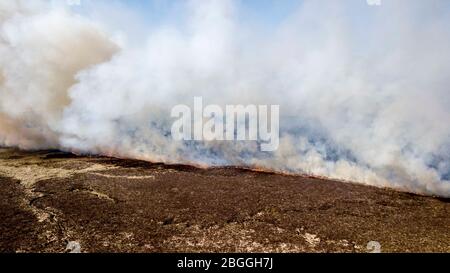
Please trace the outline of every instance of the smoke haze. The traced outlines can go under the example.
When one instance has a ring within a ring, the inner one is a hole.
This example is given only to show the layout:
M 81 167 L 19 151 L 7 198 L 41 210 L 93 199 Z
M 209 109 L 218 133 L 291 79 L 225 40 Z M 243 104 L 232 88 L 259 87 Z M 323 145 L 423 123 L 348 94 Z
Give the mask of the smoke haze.
M 279 23 L 269 28 L 257 20 L 246 21 L 241 2 L 222 0 L 177 2 L 177 16 L 158 24 L 133 16 L 134 11 L 117 2 L 108 5 L 103 2 L 86 1 L 83 12 L 79 12 L 61 2 L 0 0 L 0 146 L 17 147 L 30 150 L 51 148 L 80 153 L 99 154 L 153 161 L 211 166 L 239 166 L 266 169 L 295 174 L 308 174 L 450 198 L 450 10 L 446 0 L 383 1 L 380 7 L 370 7 L 363 1 L 299 1 L 298 7 Z M 170 132 L 172 121 L 169 110 L 177 104 L 192 105 L 194 96 L 202 96 L 206 104 L 280 104 L 281 125 L 280 148 L 274 153 L 262 153 L 255 142 L 217 142 L 173 141 Z

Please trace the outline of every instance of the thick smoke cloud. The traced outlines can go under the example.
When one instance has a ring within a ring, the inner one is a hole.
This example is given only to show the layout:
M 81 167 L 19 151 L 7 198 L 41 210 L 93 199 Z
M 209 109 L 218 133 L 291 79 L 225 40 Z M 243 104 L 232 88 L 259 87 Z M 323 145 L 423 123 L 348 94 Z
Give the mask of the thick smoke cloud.
M 57 9 L 52 9 L 44 3 L 35 2 L 30 6 L 30 1 L 1 1 L 0 6 L 1 23 L 0 50 L 0 68 L 2 76 L 2 83 L 0 91 L 0 143 L 9 146 L 18 146 L 25 149 L 34 149 L 58 146 L 60 135 L 58 129 L 63 119 L 63 111 L 71 102 L 68 91 L 71 86 L 76 83 L 74 76 L 79 72 L 90 67 L 95 64 L 107 61 L 116 50 L 116 46 L 90 22 L 82 18 L 71 16 L 63 10 Z
M 190 1 L 183 4 L 183 15 L 172 23 L 152 27 L 140 35 L 140 39 L 130 37 L 89 13 L 77 14 L 61 5 L 51 5 L 47 2 L 6 0 L 0 3 L 0 145 L 32 149 L 55 148 L 81 153 L 101 154 L 170 163 L 184 163 L 204 166 L 231 165 L 268 169 L 287 173 L 315 175 L 426 194 L 450 197 L 450 53 L 450 16 L 447 1 L 383 1 L 382 7 L 369 7 L 362 1 L 304 1 L 281 25 L 269 30 L 257 24 L 247 24 L 242 20 L 240 4 L 232 1 Z M 174 142 L 170 135 L 171 124 L 170 109 L 177 104 L 192 105 L 194 96 L 202 96 L 207 104 L 279 104 L 281 108 L 281 137 L 279 150 L 273 153 L 260 152 L 255 142 Z M 89 2 L 88 9 L 98 9 L 102 6 Z

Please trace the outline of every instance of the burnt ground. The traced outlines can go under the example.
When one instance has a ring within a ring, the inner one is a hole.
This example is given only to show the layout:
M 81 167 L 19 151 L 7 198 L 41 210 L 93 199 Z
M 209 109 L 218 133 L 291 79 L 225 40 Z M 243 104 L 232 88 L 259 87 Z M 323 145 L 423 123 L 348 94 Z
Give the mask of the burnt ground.
M 368 252 L 367 245 L 370 241 L 380 242 L 383 252 L 450 252 L 450 204 L 448 199 L 438 199 L 365 186 L 311 178 L 287 176 L 230 168 L 211 169 L 207 170 L 183 166 L 171 166 L 131 160 L 122 160 L 103 157 L 80 157 L 55 151 L 25 152 L 0 148 L 0 252 L 65 252 L 69 242 L 79 243 L 82 252 Z

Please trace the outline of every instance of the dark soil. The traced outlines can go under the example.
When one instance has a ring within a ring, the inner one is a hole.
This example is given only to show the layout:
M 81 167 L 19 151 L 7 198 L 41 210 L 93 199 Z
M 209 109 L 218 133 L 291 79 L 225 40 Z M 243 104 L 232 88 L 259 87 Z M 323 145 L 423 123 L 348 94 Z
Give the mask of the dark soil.
M 0 151 L 0 252 L 65 252 L 69 242 L 80 244 L 82 252 L 368 252 L 367 244 L 372 241 L 380 242 L 382 252 L 450 252 L 450 200 L 415 195 L 360 185 L 311 178 L 288 176 L 255 172 L 233 168 L 199 169 L 186 166 L 169 166 L 139 161 L 114 159 L 103 157 L 81 157 L 55 151 L 49 151 L 30 153 L 4 149 Z

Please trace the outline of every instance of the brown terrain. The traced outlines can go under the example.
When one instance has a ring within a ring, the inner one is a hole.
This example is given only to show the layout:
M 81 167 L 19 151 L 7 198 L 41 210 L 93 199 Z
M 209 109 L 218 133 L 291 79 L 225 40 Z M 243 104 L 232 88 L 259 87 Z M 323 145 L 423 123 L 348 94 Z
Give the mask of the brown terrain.
M 184 166 L 170 166 L 139 161 L 97 157 L 82 157 L 56 151 L 24 152 L 0 148 L 0 252 L 65 252 L 69 251 L 94 252 L 368 252 L 368 243 L 372 241 L 380 242 L 382 252 L 450 252 L 450 200 L 415 195 L 360 185 L 310 178 L 263 173 L 233 168 L 200 169 Z

